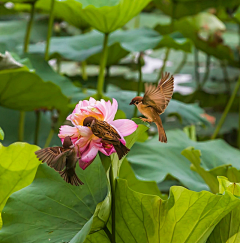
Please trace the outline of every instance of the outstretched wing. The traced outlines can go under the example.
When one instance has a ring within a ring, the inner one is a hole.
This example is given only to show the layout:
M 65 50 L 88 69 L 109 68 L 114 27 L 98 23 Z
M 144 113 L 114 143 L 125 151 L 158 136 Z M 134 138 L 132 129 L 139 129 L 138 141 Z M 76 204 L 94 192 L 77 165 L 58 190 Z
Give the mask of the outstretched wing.
M 151 106 L 159 112 L 160 114 L 164 112 L 168 104 L 172 97 L 174 85 L 174 78 L 172 75 L 169 79 L 170 73 L 165 73 L 162 77 L 157 87 L 151 84 L 150 85 L 146 84 L 145 85 L 145 93 L 143 99 L 143 104 L 145 104 Z
M 62 171 L 66 165 L 66 158 L 70 152 L 72 150 L 70 149 L 63 150 L 63 148 L 61 147 L 49 147 L 37 151 L 34 153 L 38 156 L 36 157 L 43 162 L 48 163 L 46 164 L 57 171 Z
M 53 159 L 55 159 L 60 153 L 61 155 L 61 147 L 49 147 L 47 148 L 46 148 L 39 150 L 35 152 L 36 155 L 39 160 L 48 164 L 49 165 Z

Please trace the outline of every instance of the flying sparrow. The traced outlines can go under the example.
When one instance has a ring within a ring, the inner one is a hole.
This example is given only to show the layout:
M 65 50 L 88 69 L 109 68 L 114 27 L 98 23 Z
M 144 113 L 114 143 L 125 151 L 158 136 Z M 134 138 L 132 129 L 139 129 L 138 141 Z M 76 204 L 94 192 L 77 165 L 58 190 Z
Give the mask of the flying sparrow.
M 90 127 L 94 135 L 102 139 L 102 142 L 108 144 L 113 145 L 118 155 L 119 159 L 119 160 L 130 151 L 124 144 L 122 144 L 120 140 L 121 138 L 117 131 L 109 124 L 105 121 L 100 121 L 93 117 L 86 117 L 83 122 L 83 126 Z
M 68 136 L 64 138 L 63 146 L 61 147 L 50 147 L 39 150 L 35 152 L 35 153 L 40 161 L 48 163 L 47 164 L 47 165 L 56 170 L 60 175 L 66 182 L 76 186 L 79 186 L 79 184 L 83 185 L 84 184 L 77 176 L 75 171 L 76 165 L 77 162 L 79 158 L 77 156 L 77 151 L 76 147 L 72 144 L 71 138 Z
M 174 85 L 174 77 L 169 73 L 165 73 L 160 80 L 158 86 L 145 84 L 145 93 L 143 97 L 139 96 L 133 98 L 130 104 L 131 105 L 136 105 L 138 109 L 147 119 L 145 118 L 141 118 L 143 121 L 148 122 L 153 122 L 157 125 L 159 136 L 159 141 L 167 143 L 167 138 L 162 123 L 161 119 L 159 115 L 163 113 L 172 97 Z

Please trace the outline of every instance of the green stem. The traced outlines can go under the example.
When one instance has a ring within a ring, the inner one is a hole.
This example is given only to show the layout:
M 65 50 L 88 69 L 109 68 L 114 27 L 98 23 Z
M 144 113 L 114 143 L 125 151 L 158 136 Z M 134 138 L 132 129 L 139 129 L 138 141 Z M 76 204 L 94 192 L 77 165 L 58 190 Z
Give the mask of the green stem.
M 99 76 L 98 76 L 97 93 L 98 99 L 101 99 L 103 96 L 103 92 L 104 82 L 105 76 L 104 78 L 105 69 L 107 61 L 108 53 L 108 40 L 109 34 L 107 33 L 105 33 L 104 41 L 103 45 L 103 49 L 101 57 L 100 66 Z
M 57 57 L 57 63 L 56 61 L 57 69 L 58 70 L 56 70 L 59 75 L 61 72 L 61 57 L 59 57 L 61 56 Z
M 236 85 L 228 103 L 220 120 L 211 138 L 211 139 L 215 139 L 219 132 L 223 124 L 230 109 L 236 96 L 240 86 L 240 76 Z
M 111 164 L 110 169 L 110 180 L 112 200 L 111 208 L 112 216 L 112 228 L 111 243 L 115 243 L 116 242 L 115 227 L 115 188 L 116 190 L 115 178 L 113 164 Z
M 165 54 L 164 61 L 163 62 L 163 66 L 161 68 L 159 73 L 158 78 L 156 81 L 156 85 L 158 85 L 159 80 L 162 78 L 162 74 L 164 73 L 166 65 L 170 52 L 170 48 L 167 48 Z
M 35 2 L 31 3 L 30 2 L 31 6 L 30 16 L 27 26 L 27 28 L 25 36 L 24 45 L 24 53 L 27 53 L 28 51 L 28 47 L 30 39 L 30 35 L 34 19 L 35 7 Z
M 142 91 L 142 84 L 143 86 L 142 77 L 142 63 L 143 53 L 139 53 L 138 62 L 138 87 L 137 96 L 141 96 L 140 95 Z M 137 114 L 138 110 L 136 106 L 135 107 L 134 113 L 133 117 L 137 117 Z
M 49 53 L 50 41 L 52 35 L 52 31 L 54 19 L 54 6 L 55 0 L 51 0 L 50 17 L 49 15 L 48 30 L 46 43 L 45 54 L 45 60 L 47 61 L 49 57 Z
M 88 79 L 87 70 L 86 71 L 87 66 L 87 62 L 86 61 L 82 61 L 81 64 L 81 72 L 83 80 L 87 81 L 86 80 Z
M 189 53 L 183 52 L 183 56 L 182 60 L 179 65 L 174 72 L 174 74 L 176 74 L 180 73 L 180 72 L 186 63 L 187 61 L 188 54 Z
M 210 67 L 211 57 L 208 53 L 207 55 L 206 64 L 206 70 L 205 74 L 203 78 L 202 85 L 203 88 L 208 79 L 210 71 Z
M 19 124 L 18 137 L 18 141 L 20 141 L 20 142 L 24 140 L 24 127 L 25 117 L 25 113 L 24 111 L 20 111 Z
M 225 62 L 224 61 L 220 61 L 220 64 L 223 72 L 223 76 L 226 88 L 226 91 L 229 96 L 231 95 L 231 87 L 230 82 L 228 76 L 227 70 L 227 66 Z
M 54 129 L 51 128 L 51 129 L 48 136 L 44 146 L 44 148 L 48 147 L 50 144 L 54 134 Z
M 198 68 L 199 68 L 199 63 L 198 54 L 198 50 L 195 46 L 194 54 L 195 70 L 195 77 L 197 86 L 197 90 L 199 90 L 201 88 L 200 79 Z
M 239 100 L 239 121 L 238 134 L 238 147 L 240 150 L 240 98 Z
M 40 110 L 36 110 L 35 115 L 36 113 L 36 122 L 35 133 L 34 144 L 37 145 L 38 143 L 39 134 L 40 126 L 41 114 Z
M 110 74 L 110 70 L 111 66 L 107 66 L 106 69 L 106 73 L 104 86 L 104 90 L 105 94 L 107 91 L 107 87 L 109 83 Z

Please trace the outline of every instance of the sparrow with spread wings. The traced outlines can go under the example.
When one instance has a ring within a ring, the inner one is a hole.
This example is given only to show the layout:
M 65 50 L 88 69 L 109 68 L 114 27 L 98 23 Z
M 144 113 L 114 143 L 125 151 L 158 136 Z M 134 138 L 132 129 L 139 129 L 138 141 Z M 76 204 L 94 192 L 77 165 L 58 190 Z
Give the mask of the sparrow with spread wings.
M 97 137 L 101 138 L 103 143 L 109 144 L 114 146 L 115 149 L 117 154 L 118 154 L 119 160 L 130 151 L 124 144 L 120 141 L 121 137 L 115 129 L 109 124 L 105 121 L 97 120 L 96 118 L 92 117 L 86 117 L 83 122 L 83 126 L 85 126 L 91 128 L 93 134 Z
M 79 186 L 79 184 L 83 185 L 83 183 L 78 177 L 75 172 L 76 164 L 79 158 L 77 156 L 77 151 L 76 147 L 72 144 L 71 138 L 68 136 L 64 138 L 63 146 L 61 147 L 50 147 L 39 150 L 35 152 L 35 153 L 40 161 L 48 163 L 47 164 L 47 165 L 56 170 L 60 175 L 66 182 L 76 186 Z
M 158 129 L 159 137 L 159 141 L 167 143 L 167 138 L 162 123 L 161 119 L 159 115 L 163 113 L 172 97 L 174 85 L 174 77 L 169 73 L 165 73 L 160 80 L 158 86 L 145 84 L 145 93 L 143 97 L 139 96 L 133 98 L 130 104 L 131 105 L 136 105 L 138 109 L 147 119 L 145 118 L 140 118 L 144 121 L 149 122 L 154 122 L 156 125 Z

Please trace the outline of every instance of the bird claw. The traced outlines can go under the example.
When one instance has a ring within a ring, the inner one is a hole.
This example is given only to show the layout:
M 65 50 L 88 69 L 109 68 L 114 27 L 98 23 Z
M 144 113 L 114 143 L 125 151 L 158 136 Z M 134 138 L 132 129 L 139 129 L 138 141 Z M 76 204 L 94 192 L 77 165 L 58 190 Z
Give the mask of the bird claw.
M 140 117 L 141 120 L 145 122 L 151 123 L 153 121 L 150 119 Z

